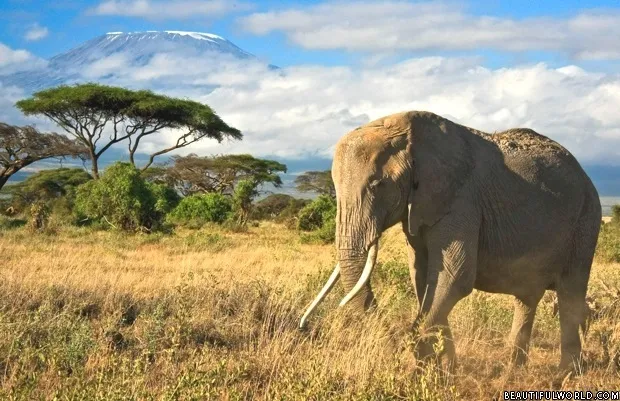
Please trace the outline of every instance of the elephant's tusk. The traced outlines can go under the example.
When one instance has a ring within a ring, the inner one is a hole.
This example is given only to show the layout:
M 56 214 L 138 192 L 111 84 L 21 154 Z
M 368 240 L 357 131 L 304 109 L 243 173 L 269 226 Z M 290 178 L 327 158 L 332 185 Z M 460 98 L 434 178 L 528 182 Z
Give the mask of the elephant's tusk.
M 375 265 L 378 252 L 378 242 L 375 242 L 370 248 L 368 254 L 367 261 L 363 271 L 358 281 L 354 287 L 342 300 L 338 306 L 343 306 L 351 300 L 362 288 L 367 283 L 370 278 L 372 271 Z
M 308 308 L 302 317 L 299 325 L 300 329 L 304 329 L 307 323 L 307 319 L 308 317 L 325 297 L 333 287 L 339 277 L 340 273 L 340 267 L 339 262 L 335 268 L 328 280 L 317 296 L 312 303 Z

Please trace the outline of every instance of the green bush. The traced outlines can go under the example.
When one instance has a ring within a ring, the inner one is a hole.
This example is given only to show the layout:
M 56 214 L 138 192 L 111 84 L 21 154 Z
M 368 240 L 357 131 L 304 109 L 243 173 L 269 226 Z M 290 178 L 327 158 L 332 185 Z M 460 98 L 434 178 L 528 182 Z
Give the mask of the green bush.
M 298 229 L 302 231 L 313 231 L 321 228 L 330 220 L 334 220 L 336 215 L 336 200 L 326 195 L 321 195 L 309 204 L 302 208 L 300 212 L 299 211 Z
M 335 242 L 335 235 L 336 225 L 334 217 L 328 218 L 319 229 L 312 232 L 306 234 L 302 234 L 301 239 L 302 243 L 314 243 L 327 244 Z
M 117 162 L 106 168 L 101 178 L 78 187 L 75 205 L 75 213 L 80 218 L 86 218 L 92 221 L 103 222 L 126 231 L 133 231 L 141 229 L 153 230 L 161 228 L 161 224 L 163 220 L 166 207 L 166 201 L 158 199 L 158 194 L 161 195 L 162 190 L 146 182 L 137 169 L 128 163 Z
M 16 212 L 12 206 L 11 199 L 2 197 L 2 194 L 0 194 L 0 216 L 11 216 L 15 214 L 16 214 Z
M 228 218 L 232 210 L 232 202 L 230 198 L 218 193 L 203 194 L 193 195 L 183 198 L 169 216 L 169 220 L 175 224 L 188 225 L 198 224 L 199 225 L 209 222 L 222 223 Z
M 254 207 L 252 213 L 252 218 L 258 220 L 273 220 L 277 222 L 283 222 L 295 218 L 303 207 L 310 203 L 310 200 L 304 199 L 298 199 L 286 194 L 272 194 L 257 202 Z
M 12 206 L 12 210 L 17 213 L 28 212 L 30 206 L 36 203 L 43 203 L 49 209 L 51 214 L 55 215 L 59 215 L 65 218 L 71 215 L 75 199 L 77 187 L 93 179 L 86 171 L 78 168 L 59 168 L 40 171 L 26 178 L 24 181 L 5 187 L 2 192 L 7 194 L 10 198 L 6 201 Z
M 613 205 L 612 208 L 612 223 L 618 225 L 620 225 L 620 205 Z
M 252 201 L 259 193 L 257 188 L 258 186 L 258 181 L 251 179 L 246 179 L 238 182 L 234 190 L 233 197 L 233 209 L 237 223 L 242 226 L 245 226 L 249 217 L 252 207 Z
M 0 215 L 0 231 L 8 230 L 17 228 L 25 226 L 27 223 L 27 221 L 23 219 L 19 218 L 13 218 L 5 216 Z
M 598 240 L 596 252 L 596 256 L 599 261 L 607 263 L 616 263 L 620 262 L 620 223 L 616 220 L 612 220 L 612 223 L 604 224 L 601 227 Z
M 298 229 L 304 231 L 313 231 L 308 234 L 302 234 L 302 242 L 325 243 L 325 244 L 334 242 L 336 225 L 335 219 L 336 215 L 336 200 L 326 195 L 322 195 L 301 209 L 298 218 Z
M 165 215 L 171 212 L 178 205 L 181 200 L 180 196 L 175 190 L 168 186 L 164 184 L 160 184 L 148 182 L 147 183 L 156 199 L 155 206 L 155 210 L 160 213 Z

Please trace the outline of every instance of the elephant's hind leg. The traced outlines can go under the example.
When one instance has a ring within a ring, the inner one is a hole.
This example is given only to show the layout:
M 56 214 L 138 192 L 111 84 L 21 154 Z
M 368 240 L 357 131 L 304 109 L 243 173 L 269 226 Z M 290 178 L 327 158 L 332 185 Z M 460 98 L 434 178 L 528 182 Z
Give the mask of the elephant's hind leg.
M 557 291 L 560 320 L 561 338 L 561 359 L 559 367 L 563 370 L 569 369 L 580 370 L 581 361 L 581 340 L 579 334 L 579 327 L 584 323 L 586 316 L 585 291 L 574 286 L 565 284 L 559 286 Z
M 582 368 L 581 341 L 579 334 L 579 327 L 585 327 L 587 316 L 586 293 L 598 235 L 599 223 L 584 219 L 575 235 L 574 252 L 565 269 L 561 274 L 556 286 L 560 319 L 561 339 L 561 353 L 560 370 L 571 369 L 579 372 Z
M 511 360 L 516 366 L 524 365 L 527 361 L 528 352 L 532 329 L 535 317 L 537 306 L 544 292 L 544 289 L 534 292 L 525 296 L 520 296 L 516 297 L 512 327 L 510 335 L 511 351 Z

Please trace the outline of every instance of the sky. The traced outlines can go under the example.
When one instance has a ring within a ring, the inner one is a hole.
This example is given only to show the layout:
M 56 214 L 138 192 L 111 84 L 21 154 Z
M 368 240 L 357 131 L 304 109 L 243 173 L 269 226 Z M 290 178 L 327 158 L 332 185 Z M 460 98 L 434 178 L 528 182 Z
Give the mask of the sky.
M 245 132 L 243 143 L 228 144 L 204 143 L 184 151 L 197 153 L 246 151 L 259 155 L 274 155 L 306 166 L 305 159 L 314 159 L 324 167 L 338 138 L 357 126 L 384 115 L 405 110 L 427 110 L 472 127 L 491 132 L 522 126 L 532 128 L 566 146 L 583 164 L 600 173 L 599 186 L 620 187 L 620 5 L 618 1 L 419 1 L 336 1 L 178 0 L 107 0 L 75 1 L 0 0 L 0 76 L 28 67 L 33 68 L 53 56 L 109 31 L 181 30 L 216 33 L 258 57 L 258 65 L 270 63 L 282 68 L 279 74 L 259 66 L 235 65 L 213 69 L 200 60 L 186 59 L 150 65 L 148 73 L 119 59 L 105 61 L 123 74 L 119 84 L 173 77 L 181 83 L 204 81 L 221 86 L 209 94 L 198 89 L 169 91 L 173 95 L 193 98 L 211 105 L 223 119 Z M 0 107 L 6 110 L 24 92 L 13 87 L 0 87 Z M 0 111 L 0 117 L 11 118 L 11 113 Z

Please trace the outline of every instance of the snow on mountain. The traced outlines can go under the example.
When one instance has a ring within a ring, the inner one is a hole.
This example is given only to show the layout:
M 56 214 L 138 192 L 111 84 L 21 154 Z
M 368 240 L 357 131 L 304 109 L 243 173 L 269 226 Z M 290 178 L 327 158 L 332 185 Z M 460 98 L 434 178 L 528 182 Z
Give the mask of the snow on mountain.
M 214 69 L 221 60 L 240 62 L 247 61 L 260 62 L 257 58 L 221 36 L 209 33 L 177 31 L 147 31 L 143 32 L 110 32 L 90 40 L 64 53 L 51 57 L 46 67 L 0 76 L 0 82 L 5 86 L 18 86 L 27 92 L 31 92 L 58 85 L 89 81 L 122 83 L 126 86 L 141 87 L 153 89 L 173 85 L 171 77 L 180 74 L 185 67 L 185 75 L 196 72 L 197 68 L 211 65 Z

